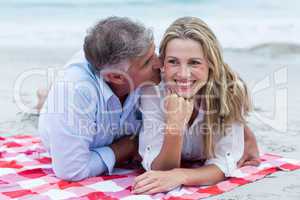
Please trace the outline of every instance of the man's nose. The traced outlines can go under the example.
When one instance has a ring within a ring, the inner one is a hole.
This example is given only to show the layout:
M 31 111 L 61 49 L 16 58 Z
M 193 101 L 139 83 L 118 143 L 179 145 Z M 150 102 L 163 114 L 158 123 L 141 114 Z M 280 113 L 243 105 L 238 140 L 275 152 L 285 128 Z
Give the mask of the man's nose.
M 156 54 L 154 56 L 153 69 L 160 69 L 162 66 L 162 62 L 161 61 Z

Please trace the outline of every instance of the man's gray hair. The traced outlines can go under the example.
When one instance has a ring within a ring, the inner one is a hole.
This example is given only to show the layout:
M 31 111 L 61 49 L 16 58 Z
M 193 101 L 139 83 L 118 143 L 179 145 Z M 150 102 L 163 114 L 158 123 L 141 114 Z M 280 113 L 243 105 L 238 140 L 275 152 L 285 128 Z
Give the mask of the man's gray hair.
M 153 42 L 153 34 L 152 30 L 147 28 L 139 22 L 135 22 L 125 17 L 108 17 L 108 18 L 101 20 L 93 27 L 89 29 L 84 42 L 84 51 L 86 59 L 98 70 L 100 70 L 109 65 L 114 66 L 124 65 L 124 63 L 128 66 L 129 59 L 141 56 L 145 54 L 148 50 Z

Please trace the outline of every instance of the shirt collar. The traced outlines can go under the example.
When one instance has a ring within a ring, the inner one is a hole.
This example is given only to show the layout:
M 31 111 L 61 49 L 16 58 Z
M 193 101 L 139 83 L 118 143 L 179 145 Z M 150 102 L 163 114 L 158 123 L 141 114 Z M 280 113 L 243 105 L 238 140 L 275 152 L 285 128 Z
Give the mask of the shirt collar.
M 97 81 L 100 89 L 104 98 L 105 102 L 108 102 L 112 97 L 117 98 L 118 98 L 104 79 L 93 66 L 89 63 L 87 64 L 88 68 L 88 69 L 93 75 Z M 132 106 L 132 104 L 135 104 L 139 98 L 141 93 L 141 88 L 137 88 L 129 94 L 125 102 L 125 108 L 133 107 Z
M 87 61 L 87 66 L 88 70 L 92 75 L 97 82 L 99 86 L 101 92 L 106 103 L 107 102 L 111 97 L 116 96 L 109 86 L 105 81 L 104 79 L 96 69 L 88 62 Z
M 110 98 L 111 99 L 113 97 L 117 98 L 117 97 L 112 90 L 108 84 L 104 81 L 103 77 L 99 75 L 99 77 L 97 74 L 96 76 L 98 80 L 99 86 L 104 98 L 105 102 L 108 102 Z
M 117 98 L 117 97 L 106 82 L 105 82 L 104 78 L 100 75 L 99 71 L 96 70 L 88 61 L 85 56 L 83 49 L 82 49 L 76 53 L 70 60 L 68 64 L 65 66 L 69 66 L 71 64 L 78 63 L 82 63 L 84 68 L 96 82 L 97 82 L 105 102 L 108 102 L 109 99 L 114 96 Z

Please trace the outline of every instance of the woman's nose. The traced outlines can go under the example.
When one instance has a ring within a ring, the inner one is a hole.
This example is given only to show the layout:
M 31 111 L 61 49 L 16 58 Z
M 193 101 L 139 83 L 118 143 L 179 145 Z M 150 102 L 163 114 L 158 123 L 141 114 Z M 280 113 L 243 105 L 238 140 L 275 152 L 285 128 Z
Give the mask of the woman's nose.
M 179 67 L 177 75 L 184 78 L 187 78 L 191 76 L 191 69 L 188 65 L 184 64 L 183 64 Z

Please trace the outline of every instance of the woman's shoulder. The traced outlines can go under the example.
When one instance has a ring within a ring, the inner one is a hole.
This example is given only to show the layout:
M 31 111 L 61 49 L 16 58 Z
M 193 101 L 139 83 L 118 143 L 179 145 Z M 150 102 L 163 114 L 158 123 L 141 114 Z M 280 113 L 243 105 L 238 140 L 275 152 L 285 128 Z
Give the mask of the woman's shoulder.
M 162 81 L 161 83 L 160 83 L 157 85 L 144 86 L 141 90 L 141 95 L 149 95 L 153 96 L 162 97 L 164 94 L 164 89 Z
M 150 107 L 148 108 L 160 107 L 161 104 L 163 100 L 164 96 L 164 92 L 163 85 L 161 84 L 158 85 L 146 86 L 142 88 L 141 93 L 141 103 L 142 107 Z

